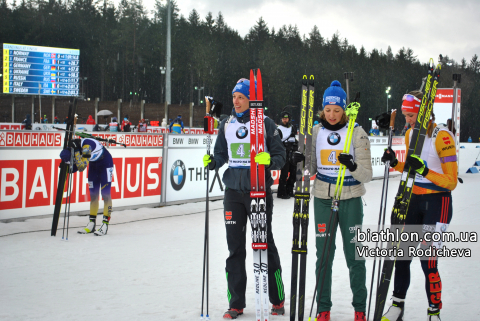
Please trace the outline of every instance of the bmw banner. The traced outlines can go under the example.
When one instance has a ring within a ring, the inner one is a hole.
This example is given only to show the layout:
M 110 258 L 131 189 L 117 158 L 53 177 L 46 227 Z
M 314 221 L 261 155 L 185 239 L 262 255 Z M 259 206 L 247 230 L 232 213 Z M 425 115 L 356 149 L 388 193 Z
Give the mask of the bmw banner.
M 207 135 L 194 135 L 168 134 L 168 153 L 165 171 L 166 202 L 200 199 L 205 198 L 206 192 L 206 170 L 203 166 L 202 158 L 206 153 L 206 143 Z M 223 173 L 228 167 L 226 163 L 218 172 L 214 171 L 210 171 L 210 175 L 209 188 L 211 197 L 220 196 L 224 195 L 225 187 L 222 181 Z M 211 135 L 211 151 L 212 155 L 217 135 Z

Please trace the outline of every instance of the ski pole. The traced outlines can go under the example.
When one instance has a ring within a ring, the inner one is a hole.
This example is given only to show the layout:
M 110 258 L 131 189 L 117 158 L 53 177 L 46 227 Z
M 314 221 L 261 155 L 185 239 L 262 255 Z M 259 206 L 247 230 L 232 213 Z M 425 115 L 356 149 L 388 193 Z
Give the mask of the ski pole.
M 208 304 L 209 286 L 209 169 L 206 168 L 207 175 L 206 182 L 206 202 L 205 225 L 204 246 L 204 250 L 202 282 L 202 295 L 201 314 L 200 319 L 203 320 L 203 316 L 204 302 L 206 307 L 206 311 L 205 320 L 209 320 Z M 207 155 L 210 155 L 211 141 L 211 136 L 214 132 L 214 128 L 215 120 L 219 117 L 223 106 L 222 103 L 214 101 L 212 97 L 206 96 L 206 115 L 204 118 L 204 131 L 207 135 Z
M 388 191 L 389 175 L 390 161 L 387 160 L 385 164 L 381 200 L 377 229 L 377 233 L 384 228 L 385 220 L 387 199 Z M 369 299 L 367 313 L 367 321 L 369 320 L 369 315 L 370 311 L 372 294 L 373 290 L 373 286 L 375 274 L 376 264 L 376 256 L 374 259 L 371 280 Z M 386 148 L 391 148 L 392 142 L 392 133 L 394 129 L 394 125 L 396 114 L 396 110 L 392 110 L 390 117 L 390 126 L 388 142 L 388 147 Z M 377 289 L 379 285 L 380 275 L 380 269 L 378 269 L 377 284 Z M 383 240 L 380 244 L 380 248 L 383 248 Z M 381 258 L 379 258 L 379 266 L 381 266 Z M 378 240 L 376 243 L 376 247 L 378 247 Z M 376 125 L 380 125 L 378 121 Z M 382 221 L 382 216 L 383 218 L 383 224 Z
M 209 246 L 208 241 L 208 235 L 209 231 L 208 227 L 209 223 L 209 170 L 207 165 L 206 192 L 206 204 L 205 221 L 204 248 L 203 269 L 202 278 L 203 276 L 202 285 L 202 297 L 201 314 L 200 319 L 203 320 L 204 301 L 206 306 L 206 320 L 209 320 L 208 305 L 208 250 Z M 204 123 L 204 130 L 207 134 L 207 155 L 210 155 L 210 137 L 208 125 L 208 118 L 210 114 L 210 108 L 211 102 L 206 98 L 206 120 Z M 206 295 L 206 301 L 205 298 L 205 293 Z

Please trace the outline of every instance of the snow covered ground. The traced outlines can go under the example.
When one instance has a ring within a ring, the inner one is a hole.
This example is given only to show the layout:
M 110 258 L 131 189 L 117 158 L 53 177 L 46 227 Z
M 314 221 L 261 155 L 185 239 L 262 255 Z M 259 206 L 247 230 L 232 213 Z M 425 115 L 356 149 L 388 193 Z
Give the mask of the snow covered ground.
M 0 320 L 198 320 L 200 316 L 205 202 L 157 208 L 146 208 L 113 212 L 108 236 L 80 235 L 75 232 L 87 223 L 88 217 L 71 216 L 68 241 L 62 241 L 63 218 L 61 218 L 57 237 L 50 237 L 51 218 L 27 220 L 23 222 L 0 223 Z M 440 259 L 439 267 L 443 285 L 442 297 L 444 304 L 441 320 L 480 320 L 480 310 L 477 304 L 480 260 L 476 258 L 464 259 Z M 221 200 L 210 203 L 210 280 L 209 313 L 212 320 L 220 320 L 228 306 L 224 268 L 227 252 Z M 459 169 L 465 184 L 459 184 L 453 194 L 453 214 L 452 225 L 468 225 L 472 231 L 480 231 L 480 174 L 465 174 L 466 167 Z M 273 229 L 282 262 L 287 314 L 289 310 L 293 200 L 275 199 Z M 339 235 L 334 263 L 331 317 L 333 321 L 353 320 L 348 274 L 341 246 L 341 239 Z M 405 320 L 426 320 L 427 303 L 424 286 L 424 276 L 418 260 L 412 263 L 412 280 L 406 303 Z M 377 180 L 367 184 L 364 224 L 377 225 L 382 181 Z M 312 218 L 309 227 L 309 247 L 306 298 L 308 317 L 315 282 L 314 273 L 314 226 Z M 255 320 L 251 253 L 247 252 L 247 270 L 250 276 L 247 291 L 247 308 L 239 320 Z M 387 208 L 391 208 L 400 179 L 396 177 L 390 180 Z M 373 261 L 367 262 L 367 288 L 369 288 Z M 288 315 L 271 317 L 271 320 L 288 320 Z

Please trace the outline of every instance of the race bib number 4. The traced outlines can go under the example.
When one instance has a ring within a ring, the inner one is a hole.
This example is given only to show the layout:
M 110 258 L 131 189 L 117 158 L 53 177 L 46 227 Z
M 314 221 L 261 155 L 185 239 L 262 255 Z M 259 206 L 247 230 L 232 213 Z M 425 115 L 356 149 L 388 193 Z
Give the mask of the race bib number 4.
M 320 151 L 321 163 L 323 165 L 335 165 L 339 166 L 338 156 L 342 153 L 342 150 L 337 150 L 325 149 Z
M 249 159 L 250 157 L 250 143 L 233 143 L 230 145 L 232 158 L 237 159 Z

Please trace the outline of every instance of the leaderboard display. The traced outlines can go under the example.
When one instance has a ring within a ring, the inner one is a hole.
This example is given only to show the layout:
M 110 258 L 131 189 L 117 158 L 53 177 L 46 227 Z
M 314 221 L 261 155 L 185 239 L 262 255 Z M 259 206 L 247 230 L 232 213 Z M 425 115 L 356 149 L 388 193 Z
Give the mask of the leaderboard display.
M 78 96 L 79 92 L 79 61 L 80 51 L 77 49 L 71 49 L 35 46 L 11 44 L 4 43 L 3 48 L 3 93 L 8 94 L 21 94 L 38 95 L 61 96 Z

